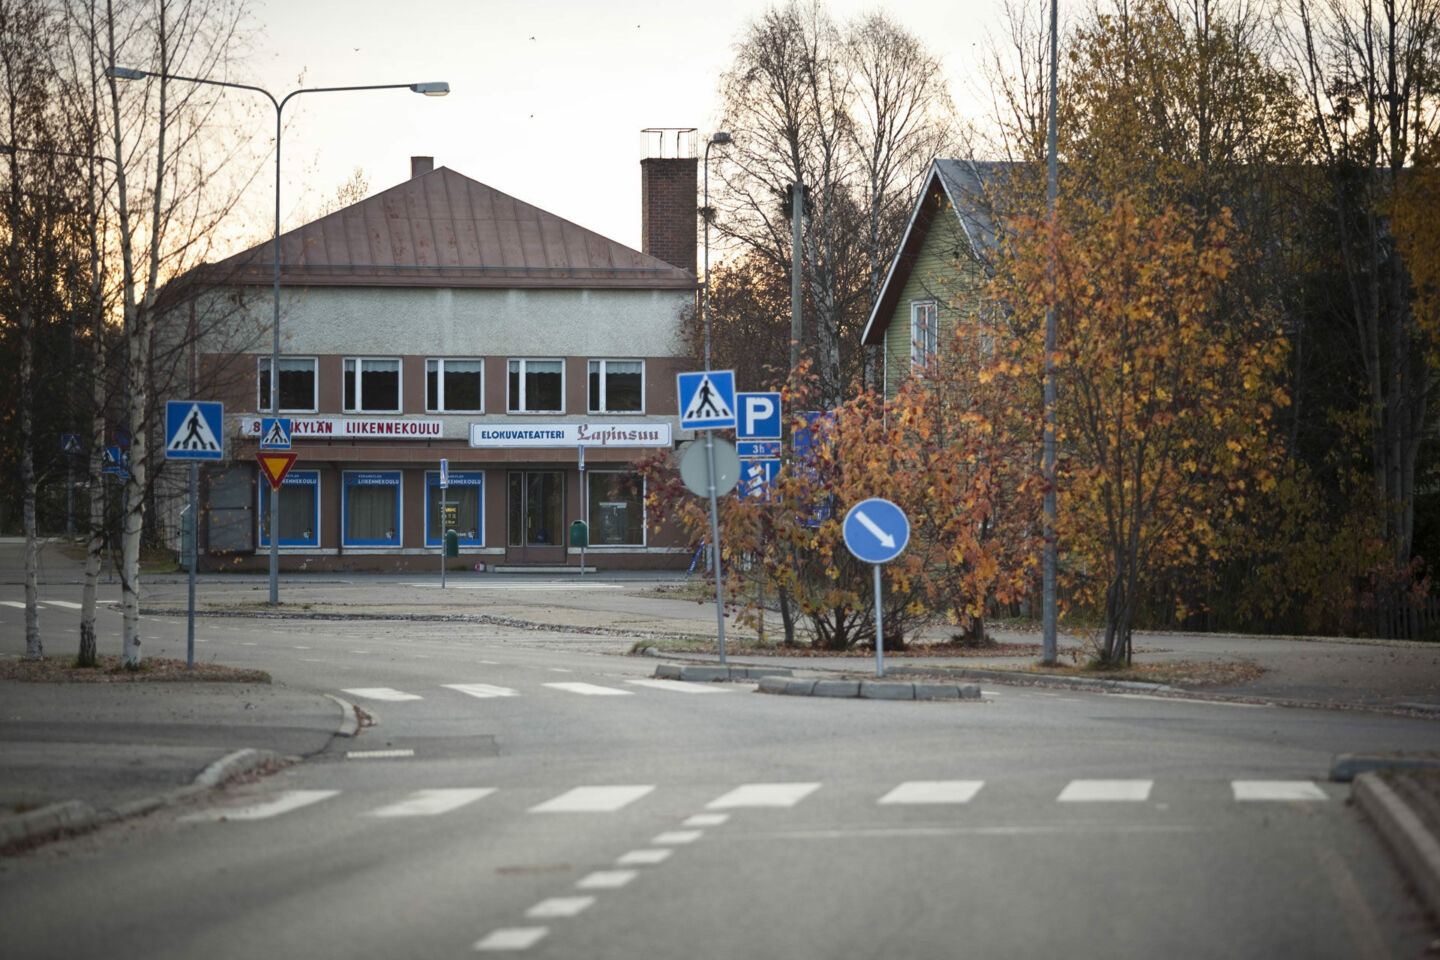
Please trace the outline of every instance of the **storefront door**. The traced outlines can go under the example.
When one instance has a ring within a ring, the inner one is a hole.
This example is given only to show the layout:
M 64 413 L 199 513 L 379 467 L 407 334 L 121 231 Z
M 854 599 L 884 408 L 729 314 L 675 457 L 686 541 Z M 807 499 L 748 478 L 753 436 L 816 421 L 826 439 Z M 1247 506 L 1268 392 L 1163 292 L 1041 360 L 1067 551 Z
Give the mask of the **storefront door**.
M 523 564 L 566 564 L 567 534 L 564 524 L 564 471 L 511 471 L 508 476 L 508 521 L 506 562 Z

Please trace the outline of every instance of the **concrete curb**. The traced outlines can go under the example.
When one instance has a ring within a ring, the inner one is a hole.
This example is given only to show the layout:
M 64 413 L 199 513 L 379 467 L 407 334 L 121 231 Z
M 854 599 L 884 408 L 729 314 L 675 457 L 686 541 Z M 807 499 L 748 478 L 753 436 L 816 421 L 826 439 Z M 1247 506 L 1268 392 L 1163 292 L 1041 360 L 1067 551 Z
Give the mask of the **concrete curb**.
M 758 679 L 769 677 L 789 677 L 792 673 L 791 668 L 771 667 L 728 666 L 704 666 L 673 664 L 658 664 L 654 673 L 654 678 L 693 682 L 713 682 L 729 680 Z
M 1188 694 L 1193 692 L 1165 684 L 1135 681 L 1108 680 L 1096 678 L 1066 677 L 1010 671 L 969 668 L 939 670 L 904 666 L 887 667 L 887 673 L 894 675 L 920 675 L 933 676 L 938 673 L 953 674 L 963 679 L 980 680 L 1017 685 L 1056 687 L 1084 690 L 1115 690 L 1132 692 Z
M 1415 886 L 1422 901 L 1433 915 L 1440 916 L 1440 840 L 1431 834 L 1420 819 L 1377 773 L 1365 772 L 1356 777 L 1353 790 L 1357 804 L 1371 819 L 1392 850 L 1404 871 Z
M 1420 757 L 1377 754 L 1373 755 L 1361 754 L 1338 754 L 1332 764 L 1330 779 L 1336 782 L 1351 782 L 1360 775 L 1367 772 L 1394 770 L 1440 770 L 1440 757 Z
M 890 700 L 981 700 L 981 691 L 977 684 L 956 685 L 928 683 L 795 679 L 774 676 L 761 678 L 758 692 L 779 695 Z
M 335 735 L 352 738 L 358 734 L 360 727 L 358 715 L 354 706 L 345 700 L 328 693 L 323 694 L 339 706 L 342 712 L 341 723 Z

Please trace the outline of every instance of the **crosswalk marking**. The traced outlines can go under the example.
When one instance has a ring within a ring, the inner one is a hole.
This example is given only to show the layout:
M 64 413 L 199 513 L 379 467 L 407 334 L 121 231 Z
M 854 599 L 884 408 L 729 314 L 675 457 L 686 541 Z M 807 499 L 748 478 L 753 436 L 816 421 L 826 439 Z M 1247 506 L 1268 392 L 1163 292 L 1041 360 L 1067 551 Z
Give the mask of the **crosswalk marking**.
M 526 911 L 525 917 L 532 919 L 564 917 L 574 917 L 595 903 L 597 897 L 591 896 L 577 896 L 573 897 L 559 897 L 549 898 L 538 903 Z
M 1328 794 L 1312 781 L 1271 781 L 1237 780 L 1232 782 L 1233 797 L 1237 801 L 1323 801 L 1328 799 Z
M 495 792 L 494 788 L 439 788 L 419 790 L 404 800 L 372 811 L 370 815 L 380 817 L 429 816 L 447 813 L 474 802 Z
M 627 679 L 626 683 L 638 686 L 672 692 L 698 694 L 722 693 L 731 692 L 721 687 L 691 682 L 677 681 L 662 679 Z
M 655 836 L 650 842 L 655 845 L 678 845 L 691 843 L 703 836 L 703 830 L 683 830 L 681 831 L 668 831 Z
M 634 870 L 607 870 L 593 872 L 577 882 L 576 887 L 580 889 L 617 889 L 624 886 L 633 880 L 639 873 Z
M 901 784 L 879 799 L 879 804 L 957 804 L 968 803 L 979 792 L 985 781 L 967 780 L 960 781 L 909 781 Z
M 615 812 L 656 789 L 653 785 L 624 785 L 620 786 L 587 786 L 577 787 L 531 808 L 530 812 Z
M 688 827 L 702 827 L 723 825 L 729 820 L 730 814 L 707 813 L 694 815 L 684 820 L 682 825 Z
M 630 851 L 618 858 L 616 862 L 617 866 L 655 865 L 663 862 L 673 854 L 673 848 L 659 848 L 657 849 L 639 849 Z
M 48 606 L 54 606 L 66 609 L 79 610 L 84 607 L 81 603 L 59 600 L 47 600 L 43 602 Z
M 338 794 L 339 790 L 291 790 L 270 801 L 243 807 L 207 811 L 182 817 L 181 821 L 212 821 L 219 820 L 242 821 L 258 820 L 273 817 L 325 800 Z
M 753 807 L 792 807 L 805 797 L 820 787 L 820 783 L 759 783 L 744 785 L 733 790 L 712 801 L 706 805 L 707 809 L 719 809 Z
M 407 693 L 388 687 L 374 687 L 372 688 L 345 688 L 342 692 L 369 699 L 397 702 L 424 699 L 419 695 Z
M 534 927 L 502 928 L 494 931 L 474 945 L 475 951 L 515 951 L 526 950 L 545 937 L 548 933 L 548 927 Z
M 479 683 L 471 684 L 446 684 L 441 686 L 478 698 L 487 698 L 510 697 L 518 696 L 518 692 L 510 688 Z
M 1153 786 L 1153 780 L 1077 780 L 1070 781 L 1057 798 L 1058 802 L 1142 802 L 1146 801 Z
M 546 687 L 587 696 L 627 696 L 632 695 L 630 691 L 615 688 L 581 682 L 554 682 L 542 684 Z

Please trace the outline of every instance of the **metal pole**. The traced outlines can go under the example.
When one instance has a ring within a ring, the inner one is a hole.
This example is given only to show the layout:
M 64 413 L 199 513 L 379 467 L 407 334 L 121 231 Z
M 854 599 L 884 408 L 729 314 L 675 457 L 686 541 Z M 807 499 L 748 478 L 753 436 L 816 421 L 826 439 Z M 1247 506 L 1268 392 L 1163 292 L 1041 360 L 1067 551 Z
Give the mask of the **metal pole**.
M 440 524 L 442 533 L 440 540 L 440 575 L 442 591 L 446 586 L 446 558 L 448 547 L 448 535 L 449 531 L 448 518 L 448 503 L 446 491 L 442 488 Z
M 804 205 L 802 184 L 797 180 L 791 187 L 792 213 L 791 339 L 790 367 L 793 372 L 799 362 L 801 341 L 803 336 L 803 302 L 802 279 L 803 211 Z
M 883 618 L 881 600 L 881 564 L 873 564 L 874 593 L 876 634 L 875 644 L 876 656 L 876 677 L 884 677 L 883 644 Z
M 708 465 L 708 485 L 713 567 L 716 589 L 718 650 L 720 664 L 724 665 L 726 662 L 720 540 L 716 487 L 716 471 L 713 441 L 713 430 L 706 430 L 706 446 Z
M 274 417 L 279 417 L 279 407 L 280 297 L 281 174 L 282 102 L 276 103 L 276 146 L 273 249 L 273 291 L 272 348 L 270 370 L 270 412 Z M 279 487 L 272 489 L 270 503 L 269 604 L 275 607 L 279 602 L 278 584 L 279 552 Z
M 67 538 L 73 539 L 75 532 L 73 516 L 73 455 L 67 453 L 67 499 L 66 524 Z
M 711 333 L 708 307 L 710 282 L 709 267 L 709 242 L 710 210 L 708 200 L 708 157 L 713 141 L 707 141 L 704 155 L 703 172 L 704 193 L 702 218 L 704 222 L 704 284 L 702 298 L 702 307 L 704 334 L 704 369 L 708 372 L 711 368 Z
M 198 462 L 192 459 L 189 466 L 190 522 L 188 605 L 187 644 L 187 669 L 194 669 L 196 572 L 198 552 Z
M 1057 520 L 1055 408 L 1056 404 L 1056 374 L 1054 361 L 1057 333 L 1055 274 L 1056 212 L 1058 188 L 1057 154 L 1058 112 L 1058 0 L 1051 0 L 1050 63 L 1050 94 L 1048 123 L 1047 212 L 1049 236 L 1047 258 L 1048 299 L 1046 315 L 1044 368 L 1044 429 L 1043 472 L 1045 480 L 1042 573 L 1042 623 L 1043 663 L 1053 665 L 1057 658 L 1057 559 L 1056 524 Z

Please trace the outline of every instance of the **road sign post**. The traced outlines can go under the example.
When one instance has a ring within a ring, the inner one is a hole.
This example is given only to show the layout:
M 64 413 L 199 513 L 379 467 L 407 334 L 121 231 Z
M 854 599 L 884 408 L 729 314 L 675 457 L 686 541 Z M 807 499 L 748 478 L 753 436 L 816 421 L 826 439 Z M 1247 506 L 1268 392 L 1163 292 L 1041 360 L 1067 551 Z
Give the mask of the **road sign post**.
M 736 424 L 736 399 L 733 370 L 718 371 L 708 370 L 676 374 L 681 429 L 704 429 L 705 433 L 712 553 L 712 570 L 715 577 L 718 654 L 720 664 L 725 664 L 724 612 L 720 538 L 716 486 L 716 468 L 713 435 L 713 429 L 735 428 Z
M 187 640 L 187 669 L 194 668 L 196 571 L 198 556 L 198 460 L 224 460 L 223 403 L 184 400 L 166 402 L 165 458 L 190 461 L 188 511 L 192 528 L 189 549 Z
M 441 590 L 446 589 L 446 562 L 450 524 L 447 494 L 449 483 L 448 459 L 442 457 L 440 464 L 439 481 L 438 485 L 441 491 L 441 505 L 440 569 Z
M 883 648 L 883 627 L 881 566 L 897 557 L 908 545 L 909 531 L 908 520 L 898 506 L 883 498 L 870 498 L 856 505 L 847 513 L 843 526 L 843 536 L 847 547 L 858 560 L 872 564 L 873 570 L 876 631 L 876 677 L 884 677 Z

